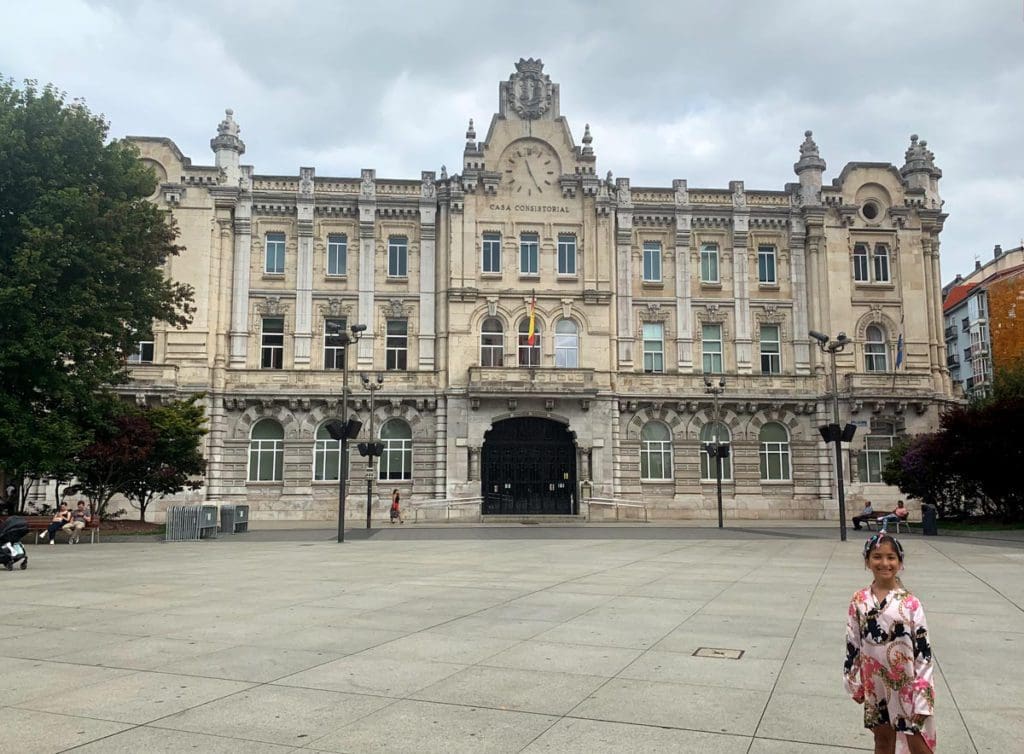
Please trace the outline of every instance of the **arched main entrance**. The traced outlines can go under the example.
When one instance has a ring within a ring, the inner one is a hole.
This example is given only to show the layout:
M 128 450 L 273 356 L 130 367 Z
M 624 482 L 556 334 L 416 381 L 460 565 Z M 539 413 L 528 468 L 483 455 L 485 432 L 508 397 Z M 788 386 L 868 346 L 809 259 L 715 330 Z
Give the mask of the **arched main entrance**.
M 485 435 L 482 453 L 481 476 L 484 514 L 525 515 L 570 515 L 575 513 L 576 465 L 576 449 L 571 435 L 563 424 L 545 418 L 526 417 L 506 419 L 495 423 Z

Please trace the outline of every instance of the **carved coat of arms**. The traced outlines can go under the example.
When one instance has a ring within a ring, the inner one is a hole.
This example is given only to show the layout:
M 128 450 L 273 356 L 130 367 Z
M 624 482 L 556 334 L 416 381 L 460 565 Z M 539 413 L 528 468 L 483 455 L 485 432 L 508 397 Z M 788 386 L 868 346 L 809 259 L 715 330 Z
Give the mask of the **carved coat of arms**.
M 520 59 L 516 66 L 517 72 L 510 77 L 510 85 L 508 89 L 509 107 L 524 119 L 537 119 L 550 109 L 552 102 L 552 85 L 549 76 L 543 73 L 543 62 L 539 59 Z

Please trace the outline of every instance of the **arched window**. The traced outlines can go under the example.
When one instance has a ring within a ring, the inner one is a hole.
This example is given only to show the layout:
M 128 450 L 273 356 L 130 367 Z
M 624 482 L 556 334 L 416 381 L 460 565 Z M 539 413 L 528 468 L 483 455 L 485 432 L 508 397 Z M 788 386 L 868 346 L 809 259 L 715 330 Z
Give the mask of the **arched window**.
M 315 436 L 314 455 L 314 481 L 338 481 L 341 455 L 341 441 L 332 439 L 327 427 L 328 422 L 324 422 L 318 429 Z
M 412 434 L 410 426 L 404 421 L 400 419 L 393 419 L 388 421 L 381 427 L 380 438 L 384 445 L 384 450 L 379 463 L 379 480 L 407 480 L 412 478 Z
M 644 425 L 641 432 L 641 479 L 651 481 L 671 480 L 672 476 L 672 442 L 671 431 L 663 422 L 651 421 Z
M 895 427 L 892 423 L 883 421 L 872 421 L 871 432 L 865 438 L 865 447 L 858 457 L 858 475 L 861 482 L 883 484 L 882 473 L 888 460 L 889 453 L 893 446 L 895 438 Z
M 484 320 L 481 329 L 481 350 L 480 354 L 481 366 L 488 367 L 503 367 L 504 337 L 502 323 L 496 318 L 490 317 Z
M 572 368 L 579 368 L 579 338 L 577 324 L 572 319 L 561 319 L 556 323 L 555 332 L 555 367 Z
M 885 331 L 879 325 L 871 325 L 867 327 L 864 347 L 865 357 L 865 368 L 867 372 L 887 372 L 887 344 Z
M 280 424 L 272 419 L 262 419 L 252 426 L 250 437 L 248 480 L 260 482 L 271 481 L 281 481 L 283 477 L 283 447 L 284 431 Z
M 786 481 L 791 479 L 790 449 L 788 429 L 780 423 L 770 422 L 761 427 L 759 434 L 760 450 L 760 477 L 762 481 Z
M 717 423 L 709 422 L 702 427 L 700 434 L 701 447 L 700 451 L 701 479 L 705 481 L 716 481 L 716 473 L 715 460 L 709 456 L 704 447 L 705 443 L 710 443 L 717 439 L 720 446 L 730 446 L 731 436 L 728 427 L 722 422 Z M 732 459 L 731 455 L 721 459 L 721 474 L 723 480 L 732 480 L 731 463 Z
M 529 342 L 529 317 L 525 317 L 521 321 L 518 328 L 518 365 L 524 367 L 535 367 L 540 366 L 541 354 L 541 324 L 539 319 L 535 319 L 533 346 Z

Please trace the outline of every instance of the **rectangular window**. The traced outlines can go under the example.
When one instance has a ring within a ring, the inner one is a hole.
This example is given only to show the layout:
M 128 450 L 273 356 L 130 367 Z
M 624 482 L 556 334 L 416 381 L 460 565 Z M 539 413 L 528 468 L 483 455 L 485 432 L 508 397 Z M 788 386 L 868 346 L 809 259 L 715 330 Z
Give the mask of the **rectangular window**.
M 262 322 L 261 347 L 261 369 L 283 369 L 284 334 L 284 319 L 280 317 L 263 317 Z
M 535 275 L 539 274 L 539 233 L 522 233 L 520 236 L 520 275 Z
M 776 269 L 776 251 L 774 246 L 761 245 L 758 249 L 758 277 L 759 283 L 771 285 L 777 284 Z
M 558 274 L 566 276 L 576 276 L 576 239 L 574 235 L 564 234 L 558 236 Z
M 328 236 L 327 251 L 327 276 L 345 276 L 347 267 L 347 236 L 343 234 L 332 234 Z
M 970 328 L 970 321 L 968 317 L 965 317 L 961 320 L 962 332 L 968 332 Z
M 404 278 L 408 277 L 408 243 L 407 238 L 400 236 L 389 237 L 388 248 L 388 277 L 397 278 Z
M 889 254 L 888 249 L 885 245 L 879 244 L 875 246 L 874 261 L 874 278 L 875 282 L 889 282 L 890 278 L 889 261 Z
M 888 460 L 889 453 L 893 446 L 893 436 L 884 436 L 868 435 L 865 439 L 865 449 L 858 458 L 858 467 L 861 482 L 879 484 L 883 483 L 882 473 Z
M 659 323 L 643 323 L 643 367 L 645 373 L 664 373 L 664 326 Z
M 722 325 L 718 324 L 703 324 L 702 329 L 702 339 L 703 373 L 723 373 L 723 358 Z
M 700 257 L 701 269 L 701 283 L 716 283 L 720 282 L 719 271 L 719 258 L 717 245 L 713 244 L 703 244 L 701 247 Z
M 267 233 L 265 239 L 265 274 L 284 274 L 285 270 L 285 233 Z
M 853 264 L 854 280 L 858 282 L 870 282 L 868 260 L 868 245 L 859 243 L 854 245 Z
M 501 273 L 501 234 L 496 232 L 483 233 L 482 248 L 482 257 L 481 268 L 483 273 Z
M 408 319 L 387 319 L 386 351 L 386 369 L 390 371 L 407 369 L 408 343 Z
M 662 252 L 661 243 L 649 241 L 643 243 L 643 282 L 662 282 Z
M 766 374 L 781 374 L 780 325 L 761 325 L 760 334 L 761 373 Z
M 154 341 L 140 341 L 137 346 L 136 350 L 131 354 L 127 358 L 128 363 L 132 363 L 136 364 L 143 363 L 152 363 L 154 360 Z
M 344 369 L 345 345 L 348 339 L 347 335 L 347 324 L 345 318 L 329 318 L 325 320 L 324 334 L 324 369 Z

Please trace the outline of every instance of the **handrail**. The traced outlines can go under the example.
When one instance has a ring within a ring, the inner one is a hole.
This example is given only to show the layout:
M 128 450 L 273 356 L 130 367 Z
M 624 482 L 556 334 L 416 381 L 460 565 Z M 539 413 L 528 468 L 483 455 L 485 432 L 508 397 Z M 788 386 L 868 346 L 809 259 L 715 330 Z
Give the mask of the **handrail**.
M 483 499 L 481 495 L 476 497 L 460 498 L 455 498 L 439 500 L 432 500 L 416 504 L 409 504 L 414 514 L 414 522 L 418 522 L 418 512 L 422 509 L 435 509 L 446 508 L 446 520 L 450 520 L 450 512 L 452 507 L 459 507 L 477 505 L 481 505 Z
M 614 506 L 615 510 L 615 520 L 619 521 L 619 510 L 621 507 L 632 508 L 638 508 L 643 510 L 643 519 L 646 524 L 648 521 L 648 509 L 646 505 L 641 503 L 635 503 L 613 498 L 605 498 L 593 497 L 584 501 L 587 505 L 587 521 L 591 521 L 590 512 L 590 506 L 593 504 L 610 506 Z

